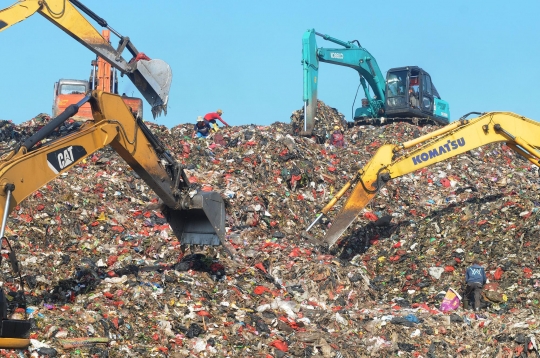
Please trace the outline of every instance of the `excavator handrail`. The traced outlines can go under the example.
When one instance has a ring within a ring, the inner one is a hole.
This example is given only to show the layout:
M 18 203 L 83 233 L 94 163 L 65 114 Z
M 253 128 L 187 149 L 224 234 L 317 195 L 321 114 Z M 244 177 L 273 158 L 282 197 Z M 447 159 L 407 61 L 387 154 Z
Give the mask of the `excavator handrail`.
M 382 145 L 368 163 L 360 170 L 356 174 L 317 215 L 316 222 L 323 215 L 327 215 L 342 196 L 352 187 L 350 195 L 323 238 L 323 242 L 330 246 L 334 245 L 340 237 L 386 182 L 391 180 L 491 143 L 504 142 L 512 149 L 521 155 L 533 164 L 540 167 L 540 123 L 511 112 L 490 112 L 469 120 L 461 120 L 409 142 L 397 145 L 389 144 Z

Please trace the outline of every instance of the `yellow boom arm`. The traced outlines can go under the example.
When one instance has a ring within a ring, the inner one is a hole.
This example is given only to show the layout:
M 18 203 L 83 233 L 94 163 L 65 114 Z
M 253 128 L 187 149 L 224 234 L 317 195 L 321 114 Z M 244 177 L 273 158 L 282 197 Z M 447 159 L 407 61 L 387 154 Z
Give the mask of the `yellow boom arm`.
M 180 163 L 173 158 L 159 140 L 141 120 L 135 118 L 120 96 L 100 91 L 94 91 L 75 105 L 71 105 L 60 115 L 52 120 L 36 133 L 14 148 L 0 156 L 0 242 L 4 236 L 7 218 L 12 209 L 31 194 L 96 151 L 109 145 L 115 150 L 162 200 L 162 211 L 181 244 L 223 245 L 231 256 L 235 249 L 225 241 L 225 212 L 223 200 L 219 194 L 214 192 L 195 192 L 189 188 L 187 178 Z M 0 311 L 0 348 L 24 348 L 30 344 L 30 339 L 22 338 L 31 326 L 27 321 L 5 319 Z M 38 146 L 36 144 L 46 138 L 88 101 L 90 101 L 94 120 L 88 121 L 76 132 Z M 0 306 L 5 308 L 4 303 L 0 302 Z
M 323 240 L 330 246 L 334 244 L 386 182 L 393 179 L 464 153 L 468 151 L 490 143 L 503 142 L 537 166 L 540 166 L 540 123 L 510 112 L 491 112 L 471 120 L 460 120 L 450 124 L 436 131 L 410 141 L 397 145 L 388 144 L 381 146 L 364 168 L 358 171 L 353 179 L 347 183 L 321 211 L 317 219 L 324 214 L 328 213 L 340 198 L 352 187 L 352 191 L 341 211 L 335 218 Z
M 34 14 L 39 13 L 70 36 L 128 76 L 152 107 L 154 117 L 163 111 L 166 113 L 169 91 L 172 79 L 172 72 L 168 64 L 161 60 L 150 60 L 146 58 L 128 62 L 121 55 L 126 48 L 135 59 L 139 53 L 129 38 L 121 35 L 109 26 L 106 21 L 98 16 L 77 0 L 21 0 L 11 6 L 0 11 L 0 32 L 19 22 L 23 21 Z M 93 25 L 79 12 L 77 8 L 95 20 L 99 25 L 107 28 L 121 39 L 118 48 L 114 49 Z
M 0 217 L 3 217 L 0 235 L 2 237 L 7 215 L 15 206 L 31 194 L 96 151 L 109 145 L 116 151 L 162 200 L 166 217 L 174 232 L 182 244 L 216 245 L 223 244 L 228 251 L 233 251 L 225 240 L 225 212 L 223 200 L 217 192 L 200 192 L 194 195 L 188 194 L 189 185 L 181 165 L 169 154 L 161 143 L 141 120 L 136 120 L 120 96 L 100 91 L 92 91 L 90 99 L 94 120 L 86 122 L 77 132 L 49 142 L 38 148 L 33 148 L 36 141 L 45 136 L 39 133 L 49 133 L 62 123 L 54 123 L 60 116 L 54 119 L 32 137 L 28 138 L 21 146 L 3 155 L 0 159 Z

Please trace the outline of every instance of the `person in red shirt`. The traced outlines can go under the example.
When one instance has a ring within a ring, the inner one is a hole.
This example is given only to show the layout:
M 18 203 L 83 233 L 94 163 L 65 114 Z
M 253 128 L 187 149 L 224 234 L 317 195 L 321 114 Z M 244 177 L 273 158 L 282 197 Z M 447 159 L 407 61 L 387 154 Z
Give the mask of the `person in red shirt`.
M 221 117 L 221 116 L 223 112 L 220 108 L 215 112 L 207 113 L 204 117 L 205 120 L 209 122 L 213 129 L 216 131 L 218 130 L 218 126 L 216 122 L 216 119 L 222 122 L 225 126 L 229 126 Z

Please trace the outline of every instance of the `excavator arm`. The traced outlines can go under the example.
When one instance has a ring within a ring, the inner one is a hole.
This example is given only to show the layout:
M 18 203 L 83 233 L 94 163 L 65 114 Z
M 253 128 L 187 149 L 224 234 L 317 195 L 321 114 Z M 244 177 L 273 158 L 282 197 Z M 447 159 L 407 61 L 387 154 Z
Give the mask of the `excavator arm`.
M 14 207 L 31 194 L 96 151 L 109 145 L 117 152 L 160 198 L 163 203 L 165 215 L 175 234 L 182 244 L 223 245 L 232 254 L 233 250 L 225 240 L 225 213 L 223 200 L 217 192 L 188 192 L 190 188 L 182 167 L 166 150 L 166 149 L 141 120 L 136 120 L 120 96 L 100 91 L 94 91 L 76 105 L 71 105 L 68 109 L 15 149 L 4 154 L 0 160 L 0 213 L 4 219 L 0 232 L 0 237 L 3 236 L 7 216 Z M 86 101 L 90 101 L 94 119 L 85 123 L 79 131 L 50 142 L 36 148 L 36 144 L 45 138 L 76 112 Z
M 0 241 L 4 238 L 5 229 L 8 216 L 15 206 L 44 185 L 61 174 L 68 171 L 78 163 L 100 149 L 110 146 L 116 151 L 161 199 L 163 212 L 174 233 L 182 244 L 215 245 L 223 244 L 230 255 L 234 255 L 235 249 L 225 241 L 225 214 L 224 203 L 219 193 L 197 191 L 190 187 L 182 166 L 168 152 L 159 140 L 141 120 L 135 118 L 120 96 L 96 90 L 77 103 L 70 106 L 36 133 L 15 147 L 0 156 L 0 215 L 2 219 L 0 230 Z M 5 309 L 6 305 L 3 292 L 0 288 L 0 348 L 25 348 L 31 343 L 27 336 L 30 326 L 29 320 L 8 319 Z M 89 100 L 94 119 L 87 121 L 78 131 L 37 146 L 78 111 L 80 107 Z
M 306 230 L 310 230 L 313 226 L 322 216 L 327 214 L 340 199 L 352 188 L 352 191 L 339 214 L 335 217 L 323 240 L 327 245 L 331 246 L 335 244 L 343 233 L 377 193 L 388 181 L 464 153 L 471 150 L 491 143 L 504 142 L 511 148 L 535 165 L 540 167 L 540 123 L 519 115 L 508 112 L 490 112 L 470 120 L 461 119 L 431 133 L 399 145 L 388 144 L 381 146 L 364 168 L 358 171 L 353 179 L 347 183 L 321 211 L 314 222 Z
M 315 118 L 317 111 L 317 92 L 319 61 L 352 68 L 356 70 L 359 74 L 366 98 L 370 99 L 369 88 L 370 86 L 376 98 L 369 100 L 369 117 L 376 117 L 383 105 L 385 100 L 385 79 L 381 72 L 375 59 L 366 49 L 361 47 L 358 41 L 347 42 L 339 40 L 330 36 L 321 34 L 312 29 L 304 33 L 302 41 L 303 48 L 302 53 L 303 77 L 304 125 L 299 135 L 311 136 L 315 126 Z M 343 48 L 317 48 L 316 35 L 321 37 L 326 40 L 337 44 L 343 46 Z
M 123 74 L 127 75 L 151 106 L 154 118 L 163 111 L 166 115 L 169 92 L 172 78 L 172 71 L 167 63 L 157 59 L 151 60 L 137 50 L 129 38 L 121 35 L 109 26 L 107 22 L 77 0 L 21 0 L 11 6 L 0 11 L 0 32 L 15 24 L 24 20 L 36 13 L 39 13 L 70 36 L 115 67 Z M 117 49 L 113 48 L 108 42 L 80 11 L 84 12 L 101 26 L 107 28 L 121 39 Z M 121 56 L 126 48 L 131 54 L 134 59 L 128 62 Z

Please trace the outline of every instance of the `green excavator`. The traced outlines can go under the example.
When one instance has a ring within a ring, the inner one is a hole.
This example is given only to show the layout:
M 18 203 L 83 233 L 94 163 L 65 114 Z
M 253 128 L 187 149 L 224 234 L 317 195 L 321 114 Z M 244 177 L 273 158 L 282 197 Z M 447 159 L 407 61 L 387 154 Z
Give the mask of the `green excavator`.
M 305 136 L 312 136 L 316 126 L 317 106 L 317 95 L 319 64 L 323 62 L 353 68 L 358 72 L 365 96 L 362 100 L 362 106 L 355 110 L 353 118 L 355 124 L 381 124 L 398 120 L 411 120 L 415 123 L 422 121 L 431 121 L 440 125 L 445 125 L 449 123 L 450 114 L 448 102 L 442 100 L 431 79 L 429 73 L 417 66 L 409 66 L 393 68 L 388 71 L 385 79 L 375 59 L 357 40 L 351 41 L 343 41 L 317 32 L 312 28 L 303 34 L 302 45 L 304 119 L 302 128 L 298 128 L 297 134 Z M 315 36 L 319 36 L 326 40 L 342 46 L 342 48 L 318 48 Z

